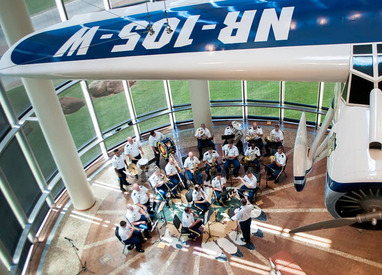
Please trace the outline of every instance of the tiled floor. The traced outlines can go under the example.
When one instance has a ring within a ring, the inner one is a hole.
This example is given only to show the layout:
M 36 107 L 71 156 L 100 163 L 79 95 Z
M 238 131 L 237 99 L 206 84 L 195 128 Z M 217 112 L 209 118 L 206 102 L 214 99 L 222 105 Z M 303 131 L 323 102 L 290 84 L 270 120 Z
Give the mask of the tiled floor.
M 71 206 L 65 211 L 49 246 L 40 271 L 44 274 L 74 274 L 79 271 L 80 266 L 73 249 L 65 237 L 71 238 L 78 248 L 82 261 L 86 261 L 87 267 L 96 274 L 242 274 L 269 274 L 269 257 L 284 249 L 307 274 L 382 274 L 382 253 L 380 247 L 382 243 L 382 234 L 377 231 L 362 231 L 352 227 L 344 227 L 336 229 L 309 232 L 300 236 L 291 237 L 285 230 L 311 223 L 332 218 L 325 208 L 324 201 L 326 161 L 322 160 L 313 169 L 309 176 L 306 189 L 298 194 L 294 189 L 292 181 L 293 177 L 292 168 L 294 130 L 284 128 L 286 153 L 290 161 L 286 170 L 287 175 L 278 185 L 270 184 L 274 189 L 265 188 L 265 177 L 263 173 L 261 184 L 262 193 L 259 198 L 262 202 L 260 206 L 267 215 L 267 221 L 255 221 L 264 233 L 264 238 L 252 237 L 257 250 L 251 251 L 236 245 L 243 254 L 242 258 L 232 256 L 223 250 L 228 261 L 218 261 L 214 252 L 199 244 L 179 250 L 167 242 L 163 247 L 158 247 L 158 233 L 153 231 L 153 238 L 144 244 L 145 253 L 138 253 L 134 250 L 129 251 L 127 256 L 122 254 L 122 245 L 114 236 L 115 225 L 123 218 L 126 206 L 130 201 L 130 195 L 121 194 L 114 171 L 109 164 L 91 180 L 92 189 L 97 199 L 97 205 L 85 212 L 74 211 Z M 197 152 L 192 130 L 182 130 L 172 134 L 178 149 L 178 158 L 185 154 L 191 149 Z M 215 142 L 221 144 L 221 136 L 224 126 L 214 126 Z M 143 150 L 151 157 L 151 151 L 146 143 Z M 221 250 L 216 243 L 211 245 L 216 251 Z M 267 134 L 272 128 L 265 126 L 264 129 Z M 292 269 L 290 274 L 302 274 Z M 160 233 L 165 234 L 165 226 Z

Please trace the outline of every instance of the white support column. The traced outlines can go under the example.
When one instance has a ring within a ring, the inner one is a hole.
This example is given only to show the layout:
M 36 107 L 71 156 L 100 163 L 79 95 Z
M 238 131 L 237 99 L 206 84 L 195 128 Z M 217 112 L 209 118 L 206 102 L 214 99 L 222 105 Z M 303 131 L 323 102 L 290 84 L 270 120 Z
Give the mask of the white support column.
M 60 172 L 67 190 L 75 208 L 79 210 L 85 210 L 90 208 L 95 204 L 95 199 L 91 191 L 71 134 L 63 113 L 58 99 L 51 81 L 32 79 L 22 79 L 32 105 L 39 120 L 41 128 L 57 166 Z M 11 45 L 29 33 L 33 32 L 33 27 L 24 1 L 14 1 L 9 0 L 0 2 L 0 21 L 6 38 L 9 45 Z
M 317 112 L 321 112 L 322 111 L 322 107 L 324 91 L 324 87 L 325 83 L 323 82 L 319 82 L 318 97 L 317 108 Z M 317 114 L 316 112 L 316 125 L 315 127 L 317 130 L 321 122 L 321 114 Z
M 68 17 L 66 9 L 64 5 L 63 0 L 55 0 L 58 12 L 60 16 L 61 21 L 64 22 L 68 20 Z
M 103 0 L 105 10 L 110 10 L 112 8 L 110 2 L 110 0 Z
M 174 127 L 174 123 L 175 119 L 174 118 L 174 114 L 172 111 L 173 102 L 172 101 L 171 91 L 170 84 L 168 80 L 163 80 L 164 90 L 165 88 L 166 100 L 169 113 L 170 111 L 169 115 L 170 123 L 172 130 Z
M 191 103 L 193 118 L 194 126 L 195 130 L 200 127 L 203 122 L 209 130 L 212 131 L 212 121 L 210 104 L 209 85 L 208 80 L 189 80 L 189 88 Z
M 83 79 L 80 83 L 85 100 L 86 104 L 88 108 L 93 126 L 94 127 L 97 139 L 100 143 L 99 144 L 104 159 L 106 160 L 109 158 L 105 144 L 103 140 L 103 138 L 100 126 L 98 122 L 97 116 L 95 110 L 93 102 L 90 96 L 87 83 Z
M 134 132 L 136 137 L 140 137 L 140 136 L 137 125 L 136 124 L 136 112 L 133 103 L 130 86 L 129 87 L 128 81 L 123 81 L 123 85 L 127 102 L 128 107 L 131 120 L 132 120 Z
M 284 122 L 284 109 L 285 93 L 285 81 L 281 81 L 280 84 L 280 101 L 279 116 L 280 124 Z
M 247 81 L 241 81 L 242 95 L 242 100 L 243 106 L 242 110 L 243 114 L 243 121 L 246 121 L 248 117 L 247 97 Z

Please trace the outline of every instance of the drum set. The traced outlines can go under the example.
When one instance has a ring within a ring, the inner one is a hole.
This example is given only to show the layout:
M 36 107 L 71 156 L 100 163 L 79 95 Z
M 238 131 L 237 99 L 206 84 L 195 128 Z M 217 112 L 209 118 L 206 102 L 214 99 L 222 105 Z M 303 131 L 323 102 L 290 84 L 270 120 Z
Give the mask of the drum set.
M 157 147 L 159 151 L 159 152 L 163 157 L 164 159 L 168 160 L 170 154 L 175 154 L 176 152 L 176 148 L 175 144 L 171 138 L 169 137 L 157 142 Z

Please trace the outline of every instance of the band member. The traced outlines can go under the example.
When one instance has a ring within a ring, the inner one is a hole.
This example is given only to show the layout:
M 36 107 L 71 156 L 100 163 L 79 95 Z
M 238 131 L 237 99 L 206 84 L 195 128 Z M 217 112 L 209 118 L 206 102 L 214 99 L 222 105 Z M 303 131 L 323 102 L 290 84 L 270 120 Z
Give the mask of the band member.
M 133 164 L 137 164 L 138 160 L 141 159 L 141 154 L 144 155 L 140 142 L 138 141 L 133 140 L 132 137 L 129 136 L 127 139 L 127 143 L 125 146 L 124 151 L 125 155 L 129 157 Z M 138 175 L 135 175 L 135 178 L 138 178 Z
M 242 153 L 243 153 L 243 144 L 241 140 L 243 134 L 241 130 L 234 129 L 233 125 L 232 127 L 232 122 L 229 122 L 228 126 L 225 128 L 224 135 L 235 135 L 234 141 L 235 145 L 238 149 L 239 150 L 239 154 Z M 227 140 L 225 140 L 224 145 L 228 143 L 230 142 Z
M 152 214 L 150 203 L 150 196 L 149 191 L 146 187 L 142 186 L 139 186 L 139 185 L 135 183 L 132 187 L 133 190 L 131 196 L 132 199 L 134 204 L 140 207 L 145 209 L 150 214 Z M 152 207 L 155 208 L 155 205 Z
M 207 211 L 210 205 L 210 204 L 207 200 L 207 194 L 203 191 L 199 185 L 195 185 L 195 188 L 192 194 L 192 196 L 195 207 L 201 210 L 203 214 Z
M 118 229 L 118 234 L 123 242 L 126 244 L 130 244 L 135 245 L 136 251 L 143 253 L 144 251 L 142 248 L 142 244 L 146 241 L 143 237 L 140 231 L 136 229 L 125 221 L 120 221 L 120 226 Z
M 127 165 L 125 157 L 121 154 L 121 150 L 117 149 L 114 150 L 114 155 L 112 159 L 112 164 L 117 175 L 119 179 L 120 189 L 123 193 L 124 192 L 127 190 L 122 186 L 125 185 L 130 185 L 130 183 L 128 183 L 126 179 L 125 168 Z
M 198 170 L 198 166 L 200 163 L 199 159 L 193 155 L 193 152 L 189 152 L 187 157 L 184 162 L 184 167 L 187 173 L 189 180 L 193 182 L 195 184 L 202 184 L 202 175 L 200 171 L 198 171 L 196 176 L 197 178 L 196 180 L 194 176 L 195 170 Z
M 144 210 L 139 207 L 140 206 L 128 204 L 127 206 L 127 210 L 125 216 L 128 222 L 132 225 L 144 229 L 144 234 L 146 238 L 151 238 L 150 233 L 149 235 L 149 230 L 151 230 L 151 224 L 146 217 L 146 214 Z
M 244 185 L 239 189 L 243 191 L 246 190 L 250 191 L 248 192 L 248 198 L 250 203 L 253 203 L 253 198 L 255 193 L 258 192 L 259 188 L 256 183 L 257 183 L 257 178 L 249 171 L 247 171 L 245 177 L 240 179 Z
M 211 179 L 211 175 L 210 171 L 212 166 L 215 165 L 218 172 L 221 172 L 221 168 L 219 164 L 218 166 L 218 161 L 219 155 L 216 150 L 214 150 L 210 147 L 207 152 L 204 153 L 203 158 L 204 163 L 205 161 L 206 168 L 205 173 L 206 171 L 207 177 L 206 181 L 208 181 Z
M 277 148 L 282 145 L 284 138 L 283 132 L 280 130 L 279 125 L 275 125 L 275 127 L 270 133 L 270 135 L 274 140 L 272 148 Z M 265 145 L 266 155 L 267 156 L 271 155 L 270 154 L 269 146 L 270 147 L 271 147 L 271 143 L 270 145 L 268 141 Z M 274 152 L 273 153 L 274 155 Z
M 216 199 L 219 203 L 221 193 L 224 192 L 226 192 L 226 188 L 225 185 L 226 181 L 224 177 L 222 179 L 221 174 L 222 173 L 217 173 L 217 176 L 213 179 L 211 184 L 215 194 L 216 198 Z M 229 200 L 228 195 L 229 194 L 225 193 L 222 198 L 224 204 L 225 203 Z
M 177 195 L 177 191 L 176 188 L 174 188 L 176 185 L 170 182 L 170 181 L 166 183 L 165 180 L 165 174 L 164 176 L 158 168 L 151 176 L 150 175 L 149 181 L 154 189 L 161 194 L 162 199 L 163 198 L 165 197 L 167 192 L 171 189 L 168 188 L 173 188 L 170 193 L 175 196 Z
M 283 146 L 279 146 L 276 153 L 275 152 L 275 157 L 272 163 L 265 167 L 265 170 L 269 179 L 274 179 L 274 183 L 278 183 L 279 177 L 281 173 L 281 172 L 285 170 L 286 160 L 286 156 L 283 151 L 284 151 Z
M 260 149 L 260 154 L 262 154 L 262 152 L 264 145 L 262 138 L 263 136 L 263 131 L 261 127 L 257 125 L 257 122 L 253 122 L 253 126 L 248 128 L 248 135 L 252 136 L 256 136 L 255 137 L 253 140 L 249 140 L 248 144 L 249 143 L 254 142 L 256 146 Z
M 182 226 L 185 232 L 190 233 L 189 238 L 190 238 L 194 241 L 203 233 L 199 230 L 200 226 L 204 223 L 202 221 L 196 213 L 193 213 L 191 208 L 189 207 L 185 207 L 185 209 L 182 215 Z
M 171 157 L 170 156 L 168 164 L 165 166 L 165 170 L 166 174 L 169 178 L 169 179 L 172 183 L 173 184 L 168 186 L 171 188 L 171 189 L 179 184 L 181 178 L 185 188 L 187 188 L 187 185 L 185 176 L 179 172 L 181 170 L 179 166 L 175 165 L 175 162 L 173 158 Z M 181 186 L 182 187 L 183 187 L 182 183 Z M 180 180 L 179 178 L 180 176 Z
M 205 124 L 201 124 L 201 127 L 197 129 L 195 133 L 195 137 L 198 141 L 198 147 L 199 155 L 199 159 L 201 159 L 203 154 L 202 153 L 202 148 L 207 146 L 212 148 L 215 149 L 215 145 L 212 141 L 212 137 L 213 138 L 209 130 L 209 129 L 206 128 Z
M 260 150 L 256 145 L 255 147 L 255 143 L 251 143 L 251 146 L 248 147 L 245 153 L 245 156 L 254 158 L 253 160 L 249 161 L 245 164 L 244 165 L 244 169 L 246 173 L 248 169 L 250 164 L 253 164 L 255 168 L 254 169 L 255 172 L 258 173 L 260 172 L 260 163 L 258 158 L 261 156 Z
M 149 147 L 150 145 L 153 151 L 156 165 L 159 167 L 160 159 L 160 154 L 157 145 L 158 141 L 160 141 L 164 139 L 166 137 L 161 133 L 156 131 L 152 131 L 150 132 L 149 143 Z
M 237 158 L 239 156 L 239 152 L 237 147 L 234 144 L 233 146 L 233 141 L 230 141 L 230 142 L 222 147 L 223 155 L 223 159 L 225 159 L 224 168 L 226 172 L 226 177 L 228 181 L 229 177 L 229 167 L 231 163 L 234 165 L 234 177 L 238 177 L 239 170 L 240 168 L 240 164 Z
M 250 240 L 250 230 L 252 218 L 251 217 L 251 212 L 253 208 L 253 207 L 247 199 L 248 198 L 242 198 L 240 202 L 241 202 L 241 206 L 240 208 L 235 210 L 236 215 L 232 218 L 235 220 L 239 220 L 240 227 L 243 235 L 243 238 L 240 239 L 246 243 L 245 247 L 249 249 L 254 249 L 253 245 Z

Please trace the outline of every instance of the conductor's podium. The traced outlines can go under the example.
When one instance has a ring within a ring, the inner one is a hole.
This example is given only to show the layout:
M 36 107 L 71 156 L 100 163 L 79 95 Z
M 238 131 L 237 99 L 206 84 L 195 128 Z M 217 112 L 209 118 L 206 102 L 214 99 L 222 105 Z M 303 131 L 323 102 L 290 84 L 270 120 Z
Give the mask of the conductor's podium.
M 286 250 L 281 250 L 281 251 L 275 254 L 270 257 L 270 261 L 272 268 L 273 273 L 270 274 L 294 275 L 307 275 L 295 261 L 290 254 L 285 251 Z

